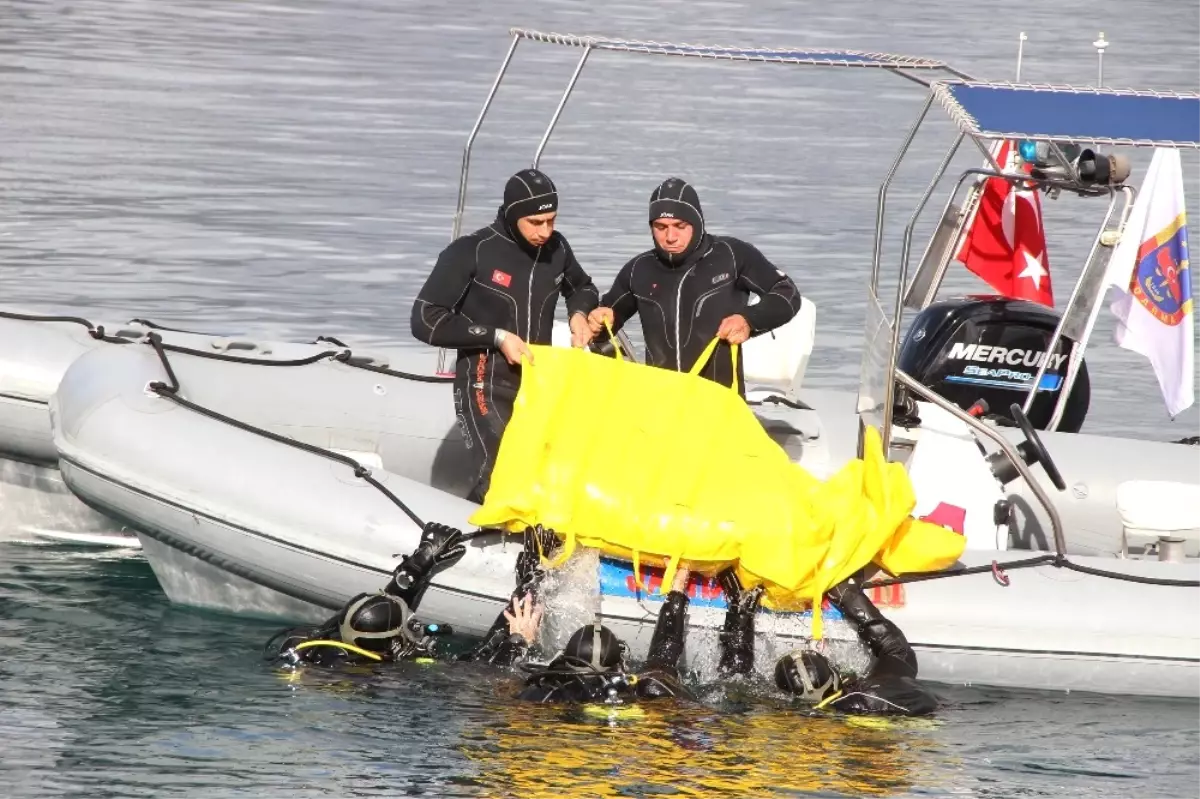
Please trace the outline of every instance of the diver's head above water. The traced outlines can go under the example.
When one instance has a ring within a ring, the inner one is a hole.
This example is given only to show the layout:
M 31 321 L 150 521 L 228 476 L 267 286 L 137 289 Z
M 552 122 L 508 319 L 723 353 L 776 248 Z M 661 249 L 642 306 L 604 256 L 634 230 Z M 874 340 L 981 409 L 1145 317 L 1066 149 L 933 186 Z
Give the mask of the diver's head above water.
M 347 606 L 342 616 L 339 627 L 339 640 L 385 657 L 390 657 L 393 641 L 404 637 L 412 614 L 404 602 L 388 594 L 380 593 L 361 597 Z
M 558 194 L 555 186 L 549 177 L 539 170 L 531 168 L 520 171 L 511 177 L 506 184 L 500 215 L 510 237 L 519 244 L 523 243 L 536 248 L 545 245 L 553 234 L 558 208 Z
M 841 689 L 841 677 L 824 656 L 812 650 L 797 650 L 781 657 L 775 667 L 775 681 L 778 687 L 806 703 L 817 704 L 827 699 Z
M 704 217 L 696 190 L 683 179 L 672 177 L 660 184 L 651 194 L 649 206 L 649 221 L 658 257 L 665 263 L 672 266 L 681 264 L 701 244 L 705 231 Z
M 625 664 L 626 646 L 610 629 L 602 625 L 597 617 L 593 623 L 578 629 L 571 636 L 558 660 L 565 665 L 605 672 L 622 670 Z

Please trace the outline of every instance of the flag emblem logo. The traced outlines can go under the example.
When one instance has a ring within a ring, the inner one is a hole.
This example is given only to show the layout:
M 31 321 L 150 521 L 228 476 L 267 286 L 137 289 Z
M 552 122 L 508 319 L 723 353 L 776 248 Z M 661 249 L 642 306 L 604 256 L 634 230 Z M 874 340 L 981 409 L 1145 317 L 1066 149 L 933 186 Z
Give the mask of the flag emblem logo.
M 1190 296 L 1190 281 L 1185 271 L 1188 267 L 1186 229 L 1182 215 L 1156 235 L 1143 243 L 1139 250 L 1135 275 L 1130 287 L 1131 292 L 1141 305 L 1161 322 L 1172 326 L 1180 324 L 1186 315 Z

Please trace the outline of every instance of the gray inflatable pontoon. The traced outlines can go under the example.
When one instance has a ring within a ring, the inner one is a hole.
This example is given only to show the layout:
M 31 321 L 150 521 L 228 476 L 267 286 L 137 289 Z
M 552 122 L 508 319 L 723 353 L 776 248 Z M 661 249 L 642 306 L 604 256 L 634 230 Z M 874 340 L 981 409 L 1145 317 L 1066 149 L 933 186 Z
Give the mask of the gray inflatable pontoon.
M 329 350 L 329 345 L 284 343 L 267 346 L 248 342 L 244 339 L 169 329 L 141 319 L 122 324 L 96 323 L 75 316 L 48 316 L 15 309 L 0 310 L 0 431 L 0 529 L 6 539 L 52 541 L 105 546 L 140 547 L 139 540 L 120 524 L 82 504 L 63 483 L 50 429 L 49 402 L 71 362 L 97 347 L 120 346 L 137 341 L 153 330 L 168 343 L 215 353 L 233 352 L 260 359 L 297 359 Z
M 147 557 L 172 601 L 242 613 L 318 620 L 357 593 L 380 588 L 396 564 L 396 556 L 414 548 L 420 529 L 410 515 L 465 528 L 475 506 L 463 498 L 466 471 L 448 383 L 433 377 L 434 354 L 415 351 L 391 362 L 389 372 L 324 358 L 293 366 L 240 363 L 168 350 L 169 374 L 154 348 L 144 344 L 93 349 L 71 364 L 51 404 L 54 441 L 69 488 L 89 504 L 139 530 Z M 943 682 L 1189 697 L 1200 696 L 1200 630 L 1170 608 L 1195 608 L 1200 588 L 1152 585 L 1045 565 L 992 574 L 987 564 L 1033 557 L 1039 553 L 1007 551 L 1008 538 L 991 531 L 1000 545 L 969 531 L 963 566 L 985 566 L 983 572 L 878 589 L 882 609 L 902 627 L 919 652 L 922 677 Z M 462 562 L 436 576 L 421 613 L 472 635 L 484 632 L 511 591 L 517 543 L 488 531 L 472 540 Z M 604 618 L 638 655 L 644 654 L 659 600 L 636 590 L 628 566 L 602 558 L 592 580 Z M 711 664 L 724 607 L 718 591 L 705 583 L 692 604 L 687 658 L 695 668 Z M 1138 578 L 1196 581 L 1200 564 L 1079 556 L 1070 559 L 1076 566 Z M 802 643 L 810 628 L 809 614 L 770 614 L 759 642 L 764 668 L 787 649 Z M 795 440 L 811 412 L 768 403 L 755 410 L 798 461 L 806 456 Z M 946 453 L 919 456 L 937 437 L 938 425 L 930 424 L 913 452 L 914 475 Z M 855 650 L 844 623 L 833 619 L 826 627 L 834 649 Z M 152 384 L 174 381 L 185 405 L 159 394 Z M 362 465 L 398 504 L 339 457 Z

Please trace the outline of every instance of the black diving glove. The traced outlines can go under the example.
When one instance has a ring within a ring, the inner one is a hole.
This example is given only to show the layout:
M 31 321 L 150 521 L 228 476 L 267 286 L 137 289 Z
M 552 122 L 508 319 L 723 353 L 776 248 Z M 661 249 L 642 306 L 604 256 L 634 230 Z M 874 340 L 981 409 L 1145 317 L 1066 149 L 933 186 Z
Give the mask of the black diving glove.
M 464 534 L 457 529 L 434 522 L 428 522 L 424 527 L 419 546 L 412 554 L 403 558 L 400 568 L 405 570 L 414 578 L 426 576 L 436 568 L 452 564 L 461 559 L 467 550 L 461 542 Z
M 559 548 L 560 543 L 555 532 L 539 525 L 525 529 L 522 553 L 518 554 L 516 561 L 516 589 L 512 597 L 516 598 L 535 590 L 545 573 L 541 558 L 552 559 Z
M 437 568 L 455 563 L 465 555 L 465 546 L 461 542 L 464 534 L 457 529 L 431 522 L 425 525 L 419 545 L 413 553 L 402 558 L 384 592 L 400 598 L 415 612 L 432 572 Z
M 735 607 L 740 611 L 751 614 L 756 613 L 765 589 L 761 586 L 756 586 L 748 591 L 744 590 L 737 575 L 731 567 L 724 570 L 717 575 L 717 581 L 725 595 L 727 604 L 731 607 Z

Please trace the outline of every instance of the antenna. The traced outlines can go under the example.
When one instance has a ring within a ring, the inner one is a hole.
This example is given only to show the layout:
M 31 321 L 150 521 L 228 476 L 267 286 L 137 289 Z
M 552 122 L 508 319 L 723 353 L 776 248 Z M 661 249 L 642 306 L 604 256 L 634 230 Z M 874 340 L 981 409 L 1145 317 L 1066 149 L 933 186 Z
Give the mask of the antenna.
M 1110 43 L 1105 38 L 1104 31 L 1101 31 L 1097 40 L 1093 42 L 1093 46 L 1096 48 L 1098 56 L 1098 71 L 1097 88 L 1103 87 L 1103 61 L 1104 51 Z
M 1020 83 L 1021 79 L 1023 52 L 1024 43 L 1027 39 L 1026 33 L 1023 30 L 1019 35 L 1019 43 L 1017 59 L 1016 73 L 1015 82 Z

